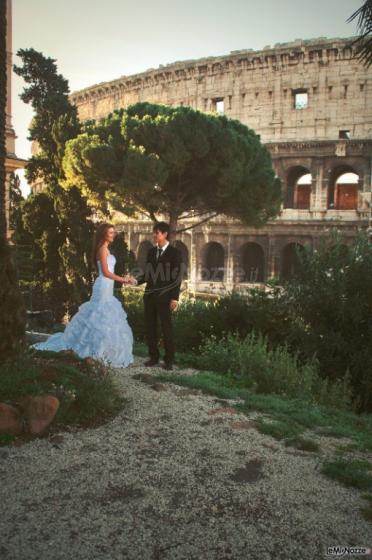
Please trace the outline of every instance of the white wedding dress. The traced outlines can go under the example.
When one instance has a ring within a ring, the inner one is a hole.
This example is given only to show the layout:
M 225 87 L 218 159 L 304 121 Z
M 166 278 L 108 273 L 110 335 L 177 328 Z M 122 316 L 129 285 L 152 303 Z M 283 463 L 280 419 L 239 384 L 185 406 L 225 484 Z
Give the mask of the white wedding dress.
M 132 330 L 127 321 L 127 315 L 118 299 L 113 294 L 114 280 L 108 278 L 103 275 L 100 261 L 98 261 L 99 275 L 94 282 L 91 299 L 79 306 L 78 311 L 66 326 L 64 332 L 51 335 L 45 342 L 36 343 L 32 347 L 39 350 L 49 350 L 53 351 L 72 350 L 82 358 L 89 357 L 99 360 L 114 367 L 126 367 L 133 362 L 133 335 Z M 116 261 L 114 255 L 109 254 L 107 262 L 109 271 L 113 273 Z

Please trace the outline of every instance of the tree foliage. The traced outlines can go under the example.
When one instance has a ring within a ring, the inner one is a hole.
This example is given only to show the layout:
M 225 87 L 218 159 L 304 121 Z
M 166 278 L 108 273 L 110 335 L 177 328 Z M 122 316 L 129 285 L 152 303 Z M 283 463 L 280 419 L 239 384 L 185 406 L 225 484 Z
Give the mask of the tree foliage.
M 303 326 L 303 331 L 300 344 L 302 351 L 309 356 L 317 354 L 323 373 L 332 380 L 341 379 L 345 372 L 349 371 L 355 395 L 360 399 L 360 407 L 364 410 L 372 411 L 372 246 L 365 232 L 360 231 L 350 245 L 345 243 L 340 233 L 334 233 L 328 238 L 322 239 L 319 248 L 305 247 L 303 251 L 298 252 L 298 266 L 294 275 L 285 285 L 284 294 L 286 305 Z
M 26 317 L 23 299 L 19 288 L 17 271 L 13 260 L 11 248 L 4 237 L 0 237 L 0 341 L 0 358 L 5 359 L 13 356 L 21 349 L 24 342 Z
M 67 142 L 63 165 L 66 178 L 62 184 L 67 188 L 74 184 L 96 204 L 109 202 L 115 207 L 119 205 L 141 211 L 156 221 L 159 215 L 168 214 L 172 232 L 176 231 L 180 220 L 193 216 L 203 220 L 222 214 L 241 220 L 244 224 L 258 227 L 277 214 L 281 200 L 281 185 L 273 170 L 270 153 L 261 143 L 256 133 L 238 121 L 214 114 L 207 114 L 188 107 L 172 107 L 144 102 L 130 106 L 127 110 L 117 110 L 97 122 L 89 121 L 83 125 L 81 134 Z
M 20 49 L 17 54 L 22 60 L 22 66 L 14 66 L 14 71 L 23 78 L 27 85 L 20 97 L 26 103 L 30 103 L 34 110 L 34 114 L 29 131 L 29 139 L 36 143 L 37 149 L 29 161 L 26 171 L 26 177 L 31 182 L 42 181 L 44 188 L 43 192 L 34 194 L 22 203 L 22 225 L 37 247 L 35 251 L 41 256 L 40 282 L 56 296 L 51 299 L 55 304 L 54 309 L 57 318 L 61 318 L 64 311 L 74 312 L 81 301 L 88 297 L 91 280 L 90 249 L 93 232 L 92 211 L 86 199 L 76 187 L 72 186 L 69 192 L 61 188 L 60 184 L 64 177 L 62 165 L 66 141 L 75 137 L 81 130 L 76 108 L 68 99 L 69 87 L 64 77 L 58 73 L 55 61 L 32 49 Z
M 348 23 L 357 18 L 357 26 L 359 34 L 359 37 L 349 44 L 356 47 L 356 57 L 368 68 L 372 63 L 372 0 L 365 0 L 361 7 L 350 16 L 347 21 Z
M 61 163 L 64 153 L 64 145 L 67 140 L 75 137 L 80 132 L 80 124 L 78 119 L 76 107 L 70 103 L 68 98 L 69 90 L 68 82 L 57 70 L 56 61 L 31 48 L 32 49 L 19 49 L 17 55 L 22 59 L 22 66 L 13 65 L 15 73 L 23 78 L 24 82 L 28 85 L 20 95 L 21 100 L 31 105 L 34 111 L 34 115 L 30 125 L 28 139 L 35 142 L 37 147 L 37 153 L 33 154 L 28 163 L 26 170 L 26 178 L 31 183 L 41 179 L 49 188 L 53 188 L 63 176 Z

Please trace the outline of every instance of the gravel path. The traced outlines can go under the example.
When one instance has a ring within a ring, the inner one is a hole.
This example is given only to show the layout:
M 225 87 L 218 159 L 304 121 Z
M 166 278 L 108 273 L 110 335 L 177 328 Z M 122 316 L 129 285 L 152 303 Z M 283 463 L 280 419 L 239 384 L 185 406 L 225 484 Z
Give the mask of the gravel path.
M 246 416 L 216 409 L 231 407 L 233 403 L 170 384 L 151 385 L 148 376 L 163 370 L 143 367 L 144 358 L 136 358 L 135 363 L 125 369 L 115 371 L 115 378 L 129 401 L 124 411 L 108 424 L 94 429 L 64 432 L 58 444 L 45 438 L 35 440 L 20 447 L 0 449 L 0 560 L 127 560 L 222 560 L 227 559 L 272 560 L 312 560 L 325 557 L 325 547 L 331 545 L 372 546 L 372 524 L 364 520 L 358 510 L 366 504 L 359 491 L 345 488 L 319 473 L 320 459 L 311 453 L 288 448 L 270 437 L 260 434 L 254 427 L 254 413 L 248 421 Z M 330 447 L 330 438 L 324 438 L 324 455 Z M 143 374 L 143 380 L 134 377 Z

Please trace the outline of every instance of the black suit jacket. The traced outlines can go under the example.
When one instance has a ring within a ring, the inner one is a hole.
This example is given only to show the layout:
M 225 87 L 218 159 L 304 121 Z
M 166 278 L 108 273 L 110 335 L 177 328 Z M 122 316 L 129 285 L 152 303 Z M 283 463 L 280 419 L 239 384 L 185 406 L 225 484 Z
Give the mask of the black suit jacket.
M 145 266 L 143 273 L 136 277 L 138 285 L 146 282 L 145 295 L 152 294 L 175 300 L 179 299 L 180 288 L 183 273 L 182 266 L 182 258 L 180 250 L 169 244 L 157 261 L 156 259 L 157 251 L 156 245 L 149 249 Z

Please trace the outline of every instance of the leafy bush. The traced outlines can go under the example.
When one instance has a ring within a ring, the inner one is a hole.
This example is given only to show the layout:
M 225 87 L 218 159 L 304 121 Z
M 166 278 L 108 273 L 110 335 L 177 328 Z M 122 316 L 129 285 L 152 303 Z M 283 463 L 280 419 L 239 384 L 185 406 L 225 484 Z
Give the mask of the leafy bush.
M 288 320 L 288 314 L 283 303 L 267 294 L 252 290 L 248 297 L 237 293 L 230 293 L 213 300 L 194 300 L 186 297 L 181 300 L 177 312 L 173 315 L 173 319 L 176 347 L 180 351 L 196 351 L 204 341 L 212 336 L 220 338 L 231 332 L 237 332 L 243 337 L 253 329 L 269 335 L 269 339 L 274 343 L 284 343 L 294 329 L 296 322 Z M 128 314 L 128 318 L 138 340 L 145 340 L 145 331 L 142 292 L 125 291 L 121 299 Z
M 119 289 L 115 291 L 115 295 L 121 302 L 127 314 L 128 322 L 131 327 L 136 338 L 136 340 L 143 341 L 145 340 L 145 324 L 143 304 L 143 292 L 124 288 L 123 290 Z
M 340 379 L 349 370 L 355 399 L 359 401 L 359 409 L 372 411 L 372 246 L 365 232 L 359 232 L 351 245 L 344 245 L 342 238 L 337 232 L 322 240 L 318 249 L 307 248 L 299 254 L 299 265 L 295 276 L 285 285 L 283 298 L 291 312 L 303 326 L 302 334 L 297 343 L 303 355 L 310 356 L 316 353 L 320 364 L 322 376 L 334 380 Z
M 326 379 L 322 379 L 319 374 L 319 366 L 315 357 L 310 361 L 304 364 L 300 363 L 297 356 L 290 353 L 286 347 L 280 346 L 270 349 L 267 338 L 260 333 L 256 334 L 252 331 L 243 339 L 236 334 L 229 333 L 224 339 L 211 338 L 205 341 L 198 354 L 194 355 L 191 361 L 194 367 L 204 370 L 210 370 L 226 374 L 233 379 L 237 386 L 248 388 L 257 393 L 272 393 L 293 398 L 299 398 L 315 403 L 324 404 L 347 409 L 351 407 L 351 391 L 347 374 L 341 381 L 331 383 Z
M 30 395 L 53 395 L 60 399 L 60 405 L 55 420 L 60 426 L 67 425 L 94 425 L 105 419 L 110 417 L 122 407 L 123 400 L 112 378 L 107 370 L 97 362 L 84 360 L 72 352 L 44 352 L 32 350 L 23 353 L 15 360 L 9 360 L 0 365 L 0 402 L 16 405 L 24 397 Z
M 0 360 L 17 353 L 22 348 L 24 341 L 26 316 L 24 304 L 19 287 L 16 271 L 13 261 L 10 248 L 5 239 L 1 238 L 0 241 L 0 335 Z

